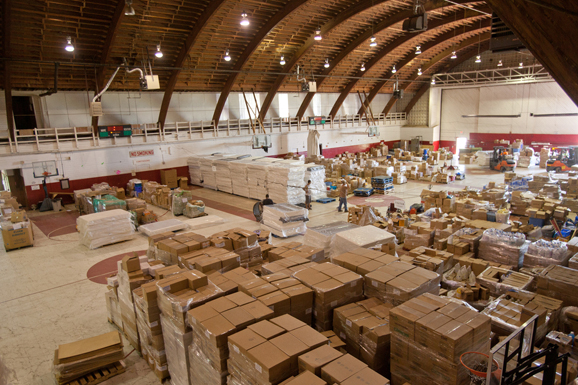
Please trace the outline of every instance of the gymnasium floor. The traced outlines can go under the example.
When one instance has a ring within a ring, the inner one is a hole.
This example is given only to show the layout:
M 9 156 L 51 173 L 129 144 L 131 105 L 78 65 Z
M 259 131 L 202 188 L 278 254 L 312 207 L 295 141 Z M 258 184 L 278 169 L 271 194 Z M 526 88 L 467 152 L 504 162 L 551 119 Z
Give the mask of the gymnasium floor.
M 133 240 L 92 250 L 80 244 L 74 225 L 78 213 L 71 211 L 63 211 L 59 213 L 28 213 L 32 220 L 35 237 L 34 246 L 0 255 L 0 349 L 0 385 L 11 384 L 54 384 L 52 365 L 54 350 L 59 344 L 71 342 L 115 330 L 108 322 L 104 296 L 106 290 L 105 277 L 115 271 L 116 263 L 123 253 L 146 250 L 148 243 L 145 236 L 138 234 Z M 260 229 L 252 214 L 253 200 L 195 187 L 193 193 L 207 204 L 206 213 L 221 216 L 226 222 L 220 225 L 195 231 L 205 236 L 234 227 L 242 227 L 251 230 Z M 420 201 L 420 193 L 430 183 L 409 181 L 409 183 L 395 186 L 394 192 L 386 196 L 376 195 L 367 198 L 349 197 L 350 205 L 368 203 L 376 207 L 387 207 L 394 199 L 404 199 L 407 207 Z M 102 384 L 159 384 L 158 380 L 143 359 L 133 352 L 126 359 L 127 371 Z M 466 171 L 467 179 L 450 184 L 433 184 L 433 190 L 459 190 L 467 186 L 480 188 L 492 181 L 503 183 L 503 174 L 480 168 L 475 165 L 462 166 Z M 337 203 L 326 204 L 313 203 L 308 226 L 316 226 L 340 220 L 347 221 L 347 213 L 337 213 Z M 529 169 L 517 169 L 518 174 L 544 174 L 544 170 L 534 167 Z M 163 220 L 173 218 L 172 213 L 149 205 Z M 132 349 L 125 340 L 125 353 L 130 353 Z M 303 237 L 298 235 L 290 240 L 301 241 Z M 274 239 L 273 243 L 283 242 L 283 239 Z M 64 209 L 74 210 L 73 205 Z

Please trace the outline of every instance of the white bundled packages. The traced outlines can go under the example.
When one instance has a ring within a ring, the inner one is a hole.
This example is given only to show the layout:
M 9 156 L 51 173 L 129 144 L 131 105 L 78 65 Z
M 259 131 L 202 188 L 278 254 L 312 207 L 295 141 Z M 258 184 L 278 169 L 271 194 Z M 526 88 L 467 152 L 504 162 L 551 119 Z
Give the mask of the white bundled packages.
M 392 243 L 396 243 L 396 237 L 387 231 L 371 225 L 364 226 L 340 232 L 336 234 L 334 240 L 331 244 L 330 257 L 340 255 L 359 248 L 368 248 L 373 246 Z
M 203 157 L 200 155 L 194 155 L 188 158 L 187 162 L 189 169 L 189 178 L 191 184 L 201 186 L 202 184 L 202 175 L 199 161 Z
M 214 155 L 206 156 L 199 158 L 199 163 L 203 181 L 202 183 L 203 187 L 215 190 L 217 189 L 216 172 L 216 167 L 213 162 L 223 157 L 223 154 L 216 154 Z
M 232 184 L 232 180 L 230 166 L 233 161 L 249 156 L 247 155 L 224 154 L 221 158 L 213 160 L 213 164 L 215 168 L 216 185 L 218 190 L 229 193 L 233 193 Z
M 308 220 L 308 210 L 297 206 L 285 203 L 279 203 L 281 204 L 268 205 L 264 206 L 263 217 L 263 223 L 264 227 L 275 235 L 281 237 L 289 237 L 294 235 L 303 234 L 307 230 L 306 223 Z
M 322 248 L 324 249 L 325 255 L 329 255 L 331 250 L 331 244 L 335 238 L 336 234 L 345 231 L 357 228 L 361 227 L 360 226 L 350 223 L 342 221 L 334 222 L 325 225 L 309 228 L 307 230 L 305 234 L 304 243 L 305 245 Z
M 156 235 L 167 232 L 172 232 L 182 230 L 188 227 L 186 223 L 177 219 L 170 219 L 148 224 L 140 226 L 138 230 L 144 234 L 150 237 Z
M 250 196 L 249 192 L 248 175 L 248 165 L 252 162 L 258 158 L 250 157 L 251 156 L 240 159 L 231 161 L 229 165 L 230 174 L 232 186 L 232 193 L 239 196 L 248 197 Z
M 477 152 L 476 153 L 476 163 L 478 166 L 485 167 L 489 167 L 490 164 L 490 160 L 493 155 L 492 156 L 493 151 L 479 151 Z
M 273 164 L 268 168 L 267 183 L 267 188 L 271 199 L 275 202 L 285 202 L 291 204 L 305 203 L 305 193 L 303 189 L 305 182 L 304 180 L 306 168 L 301 160 L 283 160 Z
M 311 184 L 312 202 L 327 197 L 327 188 L 325 182 L 325 166 L 321 165 L 305 165 L 307 166 L 304 178 L 305 183 L 309 180 L 311 180 Z
M 280 161 L 279 159 L 271 158 L 262 158 L 247 164 L 247 177 L 249 192 L 249 198 L 263 200 L 268 193 L 267 183 L 268 179 L 268 170 L 272 164 Z
M 546 267 L 552 265 L 558 265 L 567 266 L 570 258 L 572 254 L 565 243 L 557 240 L 548 241 L 540 238 L 539 240 L 530 244 L 526 253 L 525 254 L 523 264 L 526 267 L 539 267 L 541 266 Z
M 135 228 L 131 218 L 130 212 L 118 209 L 93 214 L 85 215 L 77 218 L 77 224 L 82 243 L 91 249 L 94 249 L 106 245 L 128 240 L 133 239 L 135 234 Z

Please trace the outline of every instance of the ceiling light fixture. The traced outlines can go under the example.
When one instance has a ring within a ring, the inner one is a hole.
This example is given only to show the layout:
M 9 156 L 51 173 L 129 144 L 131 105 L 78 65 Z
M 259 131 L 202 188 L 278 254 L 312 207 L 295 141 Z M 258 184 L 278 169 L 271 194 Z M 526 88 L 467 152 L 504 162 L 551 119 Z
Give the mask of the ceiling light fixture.
M 132 6 L 132 0 L 125 0 L 125 2 L 124 15 L 129 16 L 134 16 L 136 13 L 133 7 Z
M 228 62 L 229 61 L 231 61 L 231 57 L 229 53 L 229 52 L 228 48 L 225 53 L 224 60 Z
M 481 63 L 481 57 L 482 56 L 478 55 L 476 57 L 475 63 Z
M 248 16 L 246 12 L 244 10 L 241 15 L 242 16 L 242 20 L 240 21 L 240 25 L 245 27 L 250 25 L 250 22 L 247 17 Z
M 327 57 L 325 60 L 324 66 L 325 68 L 329 68 L 330 67 L 329 60 Z
M 364 72 L 366 69 L 364 63 L 362 63 L 360 70 L 360 71 Z
M 420 76 L 422 75 L 422 69 L 421 68 L 422 67 L 418 68 L 418 74 L 417 72 L 418 76 Z
M 503 65 L 502 60 L 499 60 L 498 64 L 497 65 L 498 67 L 502 67 Z
M 163 54 L 161 50 L 161 46 L 159 43 L 157 46 L 157 50 L 155 54 L 156 57 L 158 58 L 162 58 L 163 56 Z
M 321 30 L 320 27 L 318 27 L 315 32 L 314 40 L 318 41 L 322 40 Z
M 75 49 L 73 45 L 72 46 L 71 37 L 69 36 L 67 36 L 67 45 L 65 46 L 65 50 L 69 52 L 73 52 Z
M 457 57 L 456 51 L 452 51 L 451 59 L 456 59 Z
M 518 69 L 519 67 L 520 69 L 523 68 L 523 62 L 520 62 L 519 65 Z
M 395 65 L 394 65 L 391 71 L 392 73 L 396 73 L 397 72 L 396 67 Z
M 421 48 L 421 46 L 419 45 L 415 47 L 417 48 L 416 49 L 415 54 L 418 55 L 422 53 Z
M 433 85 L 437 84 L 436 83 L 434 78 L 432 78 L 431 83 Z
M 283 54 L 280 59 L 280 65 L 284 66 L 286 64 Z
M 370 47 L 374 47 L 377 46 L 376 37 L 374 36 L 373 35 L 370 39 Z

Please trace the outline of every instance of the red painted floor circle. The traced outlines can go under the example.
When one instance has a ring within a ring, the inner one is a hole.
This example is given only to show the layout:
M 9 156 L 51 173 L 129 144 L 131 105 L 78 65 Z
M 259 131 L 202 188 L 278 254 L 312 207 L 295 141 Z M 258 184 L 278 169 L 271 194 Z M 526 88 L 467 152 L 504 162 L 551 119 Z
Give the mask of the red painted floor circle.
M 127 255 L 131 255 L 136 252 L 140 256 L 145 255 L 147 250 L 141 250 L 139 251 L 134 251 L 128 252 L 111 257 L 97 263 L 90 268 L 87 272 L 87 278 L 93 282 L 101 284 L 107 284 L 107 277 L 111 276 L 116 274 L 117 270 L 117 262 Z

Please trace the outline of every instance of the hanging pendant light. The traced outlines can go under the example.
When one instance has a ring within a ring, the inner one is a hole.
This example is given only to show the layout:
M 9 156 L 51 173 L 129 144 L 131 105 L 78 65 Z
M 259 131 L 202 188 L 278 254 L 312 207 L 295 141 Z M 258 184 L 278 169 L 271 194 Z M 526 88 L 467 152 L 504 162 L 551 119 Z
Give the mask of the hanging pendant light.
M 396 67 L 395 65 L 394 65 L 391 71 L 391 73 L 396 73 L 397 72 Z
M 315 32 L 314 40 L 319 41 L 323 40 L 322 39 L 321 31 L 320 27 L 318 27 Z
M 478 55 L 476 57 L 475 63 L 481 63 L 481 57 L 482 56 Z
M 124 15 L 129 16 L 134 16 L 136 13 L 133 7 L 132 6 L 132 0 L 125 0 L 125 2 Z
M 457 57 L 456 51 L 452 51 L 452 54 L 451 59 L 456 59 Z
M 419 45 L 415 47 L 417 48 L 416 49 L 415 54 L 418 55 L 422 53 L 421 48 L 421 46 Z
M 499 60 L 498 64 L 497 65 L 498 67 L 502 67 L 503 65 L 502 60 Z
M 229 53 L 229 52 L 228 48 L 225 53 L 224 60 L 228 62 L 229 61 L 231 61 L 231 57 Z
M 69 36 L 67 36 L 67 45 L 65 46 L 65 50 L 69 52 L 73 52 L 75 49 L 73 45 L 72 46 L 71 37 Z
M 157 50 L 155 54 L 156 57 L 158 58 L 162 58 L 163 56 L 163 54 L 161 50 L 161 46 L 159 43 L 157 46 Z
M 366 69 L 364 63 L 362 63 L 360 70 L 360 71 L 364 72 Z
M 418 76 L 420 76 L 422 75 L 422 69 L 421 68 L 422 67 L 418 68 L 418 74 L 417 72 Z
M 329 68 L 330 67 L 329 60 L 327 57 L 325 60 L 324 66 L 325 68 Z
M 240 25 L 245 27 L 250 25 L 250 21 L 249 21 L 247 13 L 244 10 L 241 15 L 242 17 L 241 22 L 240 20 Z
M 286 64 L 283 54 L 280 59 L 280 65 L 284 66 Z
M 374 36 L 373 35 L 370 39 L 370 47 L 374 47 L 377 46 L 376 37 Z

